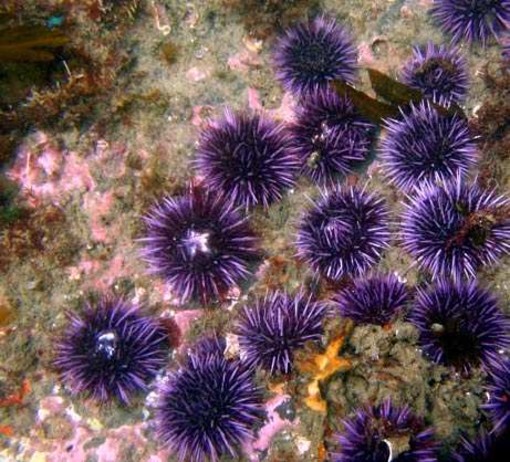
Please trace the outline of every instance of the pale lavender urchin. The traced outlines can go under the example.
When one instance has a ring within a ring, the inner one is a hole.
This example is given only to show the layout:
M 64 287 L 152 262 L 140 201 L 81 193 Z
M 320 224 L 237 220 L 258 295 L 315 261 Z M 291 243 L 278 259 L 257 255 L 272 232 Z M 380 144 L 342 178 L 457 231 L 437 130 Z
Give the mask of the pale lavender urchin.
M 373 324 L 383 326 L 393 321 L 399 314 L 403 312 L 410 298 L 409 292 L 404 283 L 400 282 L 394 274 L 377 275 L 355 279 L 352 284 L 344 289 L 334 297 L 334 301 L 341 315 L 353 320 L 358 324 Z
M 338 434 L 339 452 L 332 454 L 333 462 L 405 462 L 436 462 L 438 446 L 432 429 L 425 426 L 423 419 L 414 415 L 408 407 L 397 407 L 392 404 L 390 399 L 386 399 L 381 405 L 361 408 L 351 417 L 343 420 L 343 431 Z
M 401 111 L 400 118 L 390 119 L 385 121 L 386 134 L 381 142 L 379 150 L 383 168 L 390 181 L 403 191 L 410 191 L 424 182 L 439 182 L 446 183 L 454 181 L 458 177 L 465 177 L 477 159 L 477 149 L 467 121 L 457 114 L 441 114 L 427 101 L 423 101 L 417 105 L 411 104 L 409 110 Z
M 500 258 L 510 252 L 510 219 L 509 214 L 510 200 L 506 197 L 498 194 L 493 190 L 482 189 L 475 185 L 458 180 L 447 187 L 427 184 L 416 190 L 406 205 L 402 218 L 401 240 L 403 248 L 416 260 L 420 268 L 430 273 L 433 278 L 444 276 L 457 280 L 467 277 L 474 278 L 479 267 L 495 264 Z
M 402 81 L 413 88 L 420 90 L 424 96 L 439 104 L 447 106 L 452 102 L 458 104 L 463 103 L 466 97 L 469 85 L 467 61 L 457 48 L 444 45 L 436 45 L 430 41 L 424 46 L 413 46 L 413 56 L 404 64 L 401 74 Z
M 89 304 L 85 306 L 82 314 L 68 313 L 69 322 L 57 344 L 54 364 L 59 372 L 61 379 L 70 389 L 73 394 L 82 394 L 103 403 L 116 399 L 123 404 L 129 404 L 130 400 L 136 393 L 146 390 L 148 383 L 166 363 L 168 354 L 168 339 L 165 329 L 154 320 L 146 316 L 141 315 L 137 307 L 124 300 L 105 296 L 95 305 Z
M 286 90 L 299 96 L 326 89 L 331 81 L 339 79 L 350 83 L 354 83 L 357 67 L 357 51 L 350 36 L 343 27 L 334 19 L 323 16 L 319 16 L 307 22 L 300 23 L 286 30 L 278 39 L 273 52 L 273 60 L 277 78 Z
M 489 292 L 477 285 L 475 281 L 457 282 L 441 279 L 431 286 L 419 289 L 408 319 L 418 329 L 420 345 L 425 355 L 436 363 L 452 367 L 466 374 L 479 365 L 489 370 L 492 362 L 499 356 L 501 350 L 510 347 L 510 321 L 499 308 L 496 298 Z
M 368 158 L 375 134 L 375 126 L 357 112 L 351 100 L 346 97 L 341 97 L 334 91 L 330 89 L 317 92 L 302 99 L 296 111 L 296 120 L 290 127 L 290 135 L 292 147 L 297 156 L 300 160 L 302 171 L 316 183 L 324 185 L 331 184 L 350 173 Z
M 322 191 L 322 196 L 303 217 L 299 225 L 296 242 L 297 255 L 309 265 L 314 272 L 336 282 L 346 276 L 356 277 L 363 274 L 369 269 L 378 263 L 384 251 L 389 245 L 391 235 L 388 225 L 389 215 L 384 201 L 379 197 L 363 189 L 348 187 Z
M 166 197 L 145 216 L 146 235 L 141 241 L 144 245 L 143 256 L 150 266 L 152 272 L 164 278 L 182 301 L 197 299 L 204 303 L 224 297 L 229 290 L 248 278 L 252 273 L 251 267 L 259 256 L 258 239 L 252 231 L 246 218 L 242 217 L 232 202 L 220 194 L 209 192 L 201 188 L 194 187 L 189 194 L 175 197 Z
M 469 43 L 478 42 L 485 46 L 492 37 L 497 38 L 508 30 L 510 22 L 510 0 L 435 0 L 430 12 L 442 30 L 447 34 L 451 36 L 454 44 L 464 40 Z
M 285 192 L 294 186 L 299 167 L 298 160 L 289 149 L 289 137 L 285 126 L 259 114 L 237 113 L 227 109 L 223 118 L 212 121 L 208 127 L 203 130 L 199 139 L 196 157 L 194 164 L 204 179 L 204 184 L 212 191 L 219 191 L 239 206 L 249 208 L 258 205 L 266 207 L 282 199 Z
M 255 384 L 251 369 L 238 360 L 226 359 L 217 349 L 215 344 L 200 347 L 198 352 L 192 352 L 184 366 L 170 375 L 167 381 L 161 388 L 156 414 L 157 432 L 160 441 L 177 455 L 179 461 L 216 461 L 226 455 L 237 459 L 241 446 L 253 437 L 254 427 L 262 423 L 262 392 Z
M 312 300 L 312 298 L 301 293 L 293 296 L 280 292 L 268 293 L 264 298 L 257 299 L 253 305 L 245 306 L 241 313 L 236 327 L 240 348 L 248 364 L 258 366 L 268 371 L 272 374 L 277 373 L 287 374 L 291 372 L 294 352 L 304 346 L 306 342 L 318 342 L 322 338 L 323 332 L 322 322 L 327 310 L 325 304 Z

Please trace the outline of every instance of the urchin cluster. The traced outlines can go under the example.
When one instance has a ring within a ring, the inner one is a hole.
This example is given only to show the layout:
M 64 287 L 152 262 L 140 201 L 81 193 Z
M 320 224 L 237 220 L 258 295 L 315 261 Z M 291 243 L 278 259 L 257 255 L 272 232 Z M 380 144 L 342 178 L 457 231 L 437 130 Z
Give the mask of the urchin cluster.
M 103 403 L 116 399 L 123 404 L 128 404 L 135 393 L 146 390 L 148 383 L 166 363 L 168 353 L 168 341 L 165 329 L 154 320 L 146 316 L 141 315 L 137 307 L 122 299 L 104 296 L 96 305 L 86 304 L 82 314 L 68 313 L 69 322 L 57 344 L 56 351 L 55 365 L 60 374 L 62 380 L 70 389 L 73 394 L 83 394 Z
M 296 242 L 297 255 L 309 265 L 314 272 L 336 282 L 346 276 L 356 277 L 363 274 L 380 260 L 383 252 L 389 245 L 391 235 L 388 225 L 388 213 L 384 200 L 363 189 L 351 187 L 338 187 L 327 191 L 323 191 L 320 199 L 313 204 L 312 208 L 305 213 L 299 225 Z
M 253 427 L 262 422 L 262 392 L 254 383 L 251 369 L 238 360 L 226 359 L 217 342 L 210 342 L 191 352 L 185 365 L 169 376 L 167 382 L 161 387 L 158 406 L 156 411 L 157 433 L 163 444 L 176 453 L 179 461 L 216 461 L 226 454 L 236 458 L 242 445 L 253 437 Z
M 242 217 L 232 202 L 220 194 L 215 194 L 194 186 L 188 194 L 176 197 L 166 197 L 145 216 L 146 236 L 140 240 L 144 246 L 142 256 L 148 263 L 152 272 L 164 278 L 172 287 L 181 300 L 200 299 L 203 303 L 216 299 L 220 299 L 228 290 L 247 278 L 251 273 L 250 266 L 258 256 L 258 240 L 252 231 L 246 218 Z
M 266 207 L 282 198 L 284 193 L 294 185 L 299 166 L 297 158 L 290 152 L 288 135 L 285 126 L 259 114 L 237 113 L 227 109 L 223 118 L 212 121 L 208 127 L 203 130 L 199 139 L 195 165 L 200 174 L 204 176 L 204 183 L 211 191 L 218 191 L 232 199 L 235 204 L 247 208 L 259 205 Z
M 469 80 L 466 59 L 457 48 L 444 45 L 436 45 L 430 41 L 424 46 L 413 46 L 413 56 L 404 64 L 401 74 L 402 81 L 413 88 L 420 90 L 424 96 L 439 104 L 447 106 L 451 103 L 463 103 L 466 97 Z
M 489 376 L 486 388 L 489 396 L 489 400 L 487 404 L 483 406 L 490 416 L 493 424 L 493 429 L 497 434 L 505 430 L 510 432 L 510 359 L 506 359 L 498 358 L 498 360 L 492 362 Z
M 323 90 L 303 98 L 297 110 L 296 119 L 290 128 L 290 136 L 293 150 L 301 161 L 302 171 L 316 183 L 325 184 L 332 184 L 340 178 L 350 173 L 363 162 L 367 159 L 374 138 L 375 126 L 361 116 L 356 110 L 351 100 L 346 97 L 340 97 L 334 90 Z
M 335 19 L 324 16 L 319 16 L 307 22 L 300 23 L 286 30 L 278 39 L 273 52 L 273 60 L 277 78 L 286 90 L 299 96 L 326 89 L 331 81 L 339 79 L 350 83 L 354 83 L 357 67 L 357 51 L 349 34 Z
M 425 427 L 422 419 L 414 415 L 408 407 L 395 407 L 389 398 L 377 406 L 365 407 L 357 410 L 353 416 L 343 421 L 344 430 L 337 436 L 340 448 L 340 452 L 332 454 L 333 462 L 406 462 L 410 461 L 421 462 L 436 462 L 438 445 L 435 440 L 433 430 Z
M 407 204 L 403 214 L 401 236 L 403 248 L 417 261 L 419 267 L 431 273 L 433 279 L 444 275 L 458 280 L 464 277 L 474 277 L 479 267 L 494 264 L 504 255 L 510 253 L 510 200 L 506 197 L 498 194 L 493 190 L 482 189 L 475 185 L 462 182 L 460 179 L 447 186 L 434 185 L 427 183 L 417 190 Z
M 272 292 L 263 297 L 256 300 L 254 304 L 245 306 L 241 313 L 237 324 L 236 333 L 238 335 L 240 348 L 247 363 L 253 366 L 258 366 L 272 373 L 289 374 L 292 369 L 294 351 L 304 346 L 306 342 L 317 342 L 322 338 L 323 332 L 322 322 L 327 310 L 325 304 L 311 300 L 311 296 L 306 296 L 302 293 L 292 296 L 282 292 Z
M 353 320 L 358 324 L 373 324 L 383 326 L 393 321 L 399 314 L 403 312 L 410 298 L 408 288 L 393 274 L 379 275 L 355 279 L 352 284 L 343 290 L 338 294 L 333 299 L 341 315 Z
M 419 289 L 408 320 L 417 327 L 419 334 L 419 342 L 425 355 L 436 363 L 452 367 L 464 373 L 469 373 L 473 367 L 482 366 L 489 369 L 492 363 L 499 355 L 499 350 L 510 347 L 510 321 L 499 308 L 496 298 L 489 292 L 477 285 L 475 281 L 457 283 L 443 278 L 430 287 Z
M 484 45 L 493 37 L 497 38 L 503 33 L 508 30 L 508 25 L 510 22 L 510 0 L 435 0 L 433 5 L 430 11 L 433 17 L 444 32 L 452 37 L 452 41 L 455 43 L 465 40 L 469 43 L 478 42 Z
M 391 182 L 404 191 L 409 191 L 424 182 L 438 182 L 447 183 L 453 181 L 458 177 L 464 178 L 472 166 L 476 163 L 477 155 L 476 145 L 466 120 L 457 114 L 442 114 L 427 101 L 423 101 L 416 105 L 411 104 L 409 110 L 402 111 L 399 118 L 385 120 L 386 135 L 381 142 L 379 151 L 384 171 Z

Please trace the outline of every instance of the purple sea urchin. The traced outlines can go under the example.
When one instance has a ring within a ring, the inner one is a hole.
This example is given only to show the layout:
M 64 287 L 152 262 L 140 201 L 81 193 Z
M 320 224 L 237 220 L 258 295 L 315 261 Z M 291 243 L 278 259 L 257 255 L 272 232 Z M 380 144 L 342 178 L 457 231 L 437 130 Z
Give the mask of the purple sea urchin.
M 444 32 L 451 36 L 454 44 L 464 40 L 470 43 L 475 42 L 479 42 L 484 46 L 492 36 L 496 38 L 502 33 L 507 30 L 510 22 L 510 0 L 435 0 L 430 12 Z
M 373 141 L 375 126 L 365 119 L 356 111 L 352 102 L 347 97 L 341 97 L 335 92 L 331 90 L 317 92 L 303 99 L 297 110 L 296 122 L 289 128 L 294 152 L 301 161 L 302 171 L 316 183 L 327 184 L 332 184 L 340 177 L 349 174 L 356 167 L 367 158 Z
M 334 301 L 337 305 L 341 315 L 351 319 L 360 324 L 373 324 L 383 326 L 394 320 L 396 316 L 403 311 L 409 300 L 409 293 L 404 283 L 400 282 L 394 274 L 380 276 L 374 276 L 367 278 L 361 278 L 354 280 L 353 284 L 342 291 L 334 297 Z
M 202 346 L 197 353 L 191 353 L 185 365 L 175 373 L 171 374 L 167 383 L 162 386 L 156 415 L 158 436 L 164 445 L 176 452 L 179 461 L 216 461 L 223 455 L 230 455 L 235 458 L 238 454 L 239 447 L 252 437 L 252 428 L 262 421 L 262 392 L 255 386 L 250 368 L 237 360 L 228 360 L 210 344 L 209 347 Z
M 298 159 L 289 151 L 289 138 L 284 126 L 258 114 L 235 113 L 227 109 L 224 118 L 215 121 L 201 133 L 195 164 L 199 171 L 204 177 L 204 183 L 211 191 L 219 191 L 239 205 L 247 208 L 258 205 L 266 207 L 282 198 L 284 192 L 294 185 L 299 166 Z
M 384 250 L 389 246 L 390 236 L 388 225 L 388 213 L 383 200 L 368 192 L 364 189 L 351 188 L 337 188 L 330 191 L 323 191 L 322 196 L 304 216 L 299 226 L 296 243 L 297 255 L 310 265 L 313 271 L 331 280 L 338 280 L 345 276 L 358 276 L 364 273 L 379 261 Z
M 84 394 L 100 402 L 116 399 L 127 405 L 133 395 L 147 388 L 147 384 L 165 364 L 167 359 L 168 341 L 164 328 L 155 321 L 140 314 L 137 307 L 121 299 L 104 298 L 95 306 L 87 304 L 82 315 L 69 313 L 69 322 L 60 341 L 57 345 L 55 364 L 60 373 L 62 381 L 68 386 L 73 394 Z
M 249 265 L 258 257 L 257 239 L 251 230 L 246 219 L 241 216 L 231 201 L 226 199 L 220 194 L 213 194 L 195 186 L 188 195 L 177 197 L 167 197 L 154 207 L 144 219 L 146 224 L 146 237 L 142 239 L 144 246 L 143 255 L 154 273 L 160 275 L 168 282 L 183 301 L 198 297 L 204 303 L 220 297 L 251 274 Z
M 494 190 L 484 190 L 474 185 L 470 185 L 459 180 L 448 186 L 434 186 L 428 183 L 422 186 L 408 202 L 403 215 L 401 236 L 404 248 L 417 262 L 420 268 L 427 270 L 435 278 L 442 276 L 453 277 L 456 281 L 464 277 L 475 277 L 478 267 L 493 264 L 501 257 L 510 252 L 510 221 L 509 214 L 510 200 L 504 196 L 498 196 Z
M 489 396 L 489 402 L 483 408 L 488 411 L 491 418 L 495 432 L 499 433 L 505 429 L 510 432 L 510 359 L 503 360 L 498 358 L 498 360 L 493 362 L 490 369 L 490 374 L 487 385 L 487 389 Z
M 273 292 L 258 300 L 252 305 L 244 307 L 237 325 L 236 332 L 239 338 L 239 344 L 248 364 L 259 366 L 272 373 L 280 372 L 286 374 L 292 371 L 293 354 L 295 350 L 303 347 L 306 342 L 320 340 L 323 334 L 322 322 L 327 310 L 324 304 L 312 300 L 310 296 L 306 296 L 301 293 L 295 296 L 291 296 L 280 292 Z
M 388 119 L 385 123 L 387 133 L 380 145 L 380 155 L 384 170 L 392 183 L 402 190 L 408 191 L 427 181 L 448 183 L 466 175 L 476 161 L 476 147 L 467 122 L 457 114 L 440 114 L 429 102 L 425 101 L 415 105 L 411 105 L 409 111 L 401 111 L 401 117 L 394 119 Z
M 395 407 L 388 398 L 381 405 L 359 409 L 353 417 L 348 418 L 343 421 L 344 429 L 338 436 L 340 447 L 340 452 L 333 455 L 333 462 L 436 462 L 437 458 L 436 454 L 438 445 L 435 441 L 432 429 L 425 427 L 422 419 L 414 415 L 407 406 L 401 408 Z
M 408 85 L 421 91 L 425 97 L 439 104 L 448 105 L 453 102 L 458 104 L 464 102 L 468 89 L 468 73 L 466 60 L 457 48 L 441 45 L 436 45 L 432 42 L 428 42 L 425 46 L 413 46 L 413 56 L 405 64 L 401 73 L 402 81 Z
M 444 279 L 425 289 L 419 289 L 413 308 L 409 315 L 409 320 L 419 330 L 419 342 L 425 355 L 436 363 L 451 366 L 460 371 L 466 373 L 479 365 L 489 368 L 492 360 L 498 357 L 499 350 L 510 347 L 510 320 L 502 313 L 494 296 L 486 290 L 478 286 L 475 281 L 463 282 L 454 282 Z
M 461 436 L 460 447 L 454 453 L 451 458 L 452 462 L 506 462 L 510 449 L 510 428 L 505 433 L 498 435 L 481 431 L 473 440 L 469 439 L 465 436 Z
M 279 38 L 274 49 L 273 60 L 276 71 L 276 76 L 286 90 L 298 95 L 310 94 L 318 90 L 325 90 L 332 80 L 339 79 L 352 83 L 355 79 L 357 59 L 357 51 L 349 35 L 344 28 L 337 23 L 335 19 L 321 16 L 304 23 L 300 23 L 286 30 Z

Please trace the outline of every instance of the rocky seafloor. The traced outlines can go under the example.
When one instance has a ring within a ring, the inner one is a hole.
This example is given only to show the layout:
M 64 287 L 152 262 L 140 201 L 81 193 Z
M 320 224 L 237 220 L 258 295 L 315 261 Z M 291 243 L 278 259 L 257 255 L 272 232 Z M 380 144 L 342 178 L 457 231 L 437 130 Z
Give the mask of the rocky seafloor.
M 66 311 L 79 311 L 89 297 L 110 292 L 142 305 L 148 313 L 170 325 L 171 354 L 166 368 L 173 370 L 193 343 L 213 332 L 234 342 L 233 325 L 243 303 L 274 289 L 293 291 L 314 286 L 325 300 L 335 287 L 314 277 L 305 263 L 296 257 L 295 238 L 297 223 L 318 189 L 304 177 L 282 199 L 268 208 L 254 207 L 248 215 L 264 252 L 253 277 L 232 291 L 219 303 L 182 302 L 165 280 L 149 273 L 140 253 L 144 216 L 155 201 L 167 194 L 181 194 L 197 175 L 191 167 L 199 134 L 211 118 L 220 117 L 226 107 L 262 112 L 279 121 L 290 122 L 297 101 L 278 84 L 270 59 L 277 34 L 294 23 L 324 12 L 349 26 L 358 48 L 360 72 L 357 88 L 374 96 L 364 69 L 372 67 L 394 78 L 416 44 L 449 42 L 428 14 L 432 0 L 289 1 L 223 0 L 197 1 L 6 0 L 0 6 L 0 31 L 22 26 L 33 29 L 35 43 L 43 30 L 57 31 L 61 36 L 50 35 L 50 57 L 21 60 L 2 57 L 8 47 L 0 37 L 1 163 L 0 238 L 0 461 L 172 461 L 178 458 L 156 438 L 154 416 L 158 385 L 166 373 L 162 369 L 147 393 L 138 395 L 127 407 L 115 402 L 104 405 L 72 393 L 61 381 L 55 366 L 56 343 L 66 324 Z M 257 371 L 256 382 L 263 388 L 265 417 L 253 437 L 240 451 L 239 461 L 327 461 L 343 419 L 364 403 L 379 403 L 390 396 L 397 405 L 408 405 L 435 430 L 443 460 L 462 434 L 474 435 L 489 419 L 481 407 L 487 402 L 486 373 L 477 366 L 468 375 L 434 363 L 422 355 L 416 329 L 402 316 L 387 326 L 353 325 L 338 316 L 328 322 L 322 341 L 297 353 L 298 366 L 289 376 Z M 497 42 L 486 46 L 461 44 L 461 51 L 467 56 L 470 83 L 468 97 L 462 107 L 477 138 L 479 159 L 470 176 L 482 185 L 508 192 L 510 184 L 508 161 L 509 76 Z M 406 196 L 385 181 L 377 157 L 364 172 L 348 177 L 348 181 L 365 185 L 389 203 L 395 233 Z M 393 241 L 375 269 L 393 273 L 411 287 L 424 280 L 412 258 Z M 510 316 L 510 291 L 508 257 L 478 272 L 478 280 L 498 297 L 500 308 Z M 315 381 L 320 390 L 312 397 L 309 385 Z M 322 367 L 309 366 L 318 360 Z

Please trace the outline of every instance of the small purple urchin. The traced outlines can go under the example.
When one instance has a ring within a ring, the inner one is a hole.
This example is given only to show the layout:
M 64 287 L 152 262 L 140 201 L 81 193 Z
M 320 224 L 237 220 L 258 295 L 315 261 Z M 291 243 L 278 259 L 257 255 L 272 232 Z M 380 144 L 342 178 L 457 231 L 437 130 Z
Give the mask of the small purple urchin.
M 409 110 L 401 111 L 401 117 L 394 119 L 387 119 L 385 123 L 386 135 L 381 142 L 379 150 L 383 168 L 390 181 L 403 191 L 409 191 L 425 182 L 439 182 L 448 183 L 454 181 L 459 177 L 464 178 L 472 166 L 476 163 L 477 155 L 476 145 L 466 120 L 462 118 L 457 114 L 441 114 L 427 101 L 423 101 L 417 105 L 411 104 Z
M 390 399 L 386 399 L 381 405 L 359 409 L 354 416 L 343 420 L 344 430 L 338 436 L 340 452 L 332 454 L 334 462 L 436 462 L 438 446 L 434 438 L 433 430 L 425 427 L 422 419 L 414 415 L 407 406 L 401 408 L 393 406 Z
M 214 194 L 195 186 L 187 195 L 176 197 L 167 197 L 154 207 L 144 219 L 147 227 L 146 237 L 140 240 L 144 243 L 143 256 L 150 266 L 152 272 L 161 276 L 170 284 L 182 301 L 199 298 L 204 304 L 213 299 L 220 299 L 228 290 L 247 278 L 251 274 L 250 265 L 258 258 L 258 240 L 249 226 L 247 219 L 242 217 L 231 201 L 220 194 Z
M 475 277 L 478 267 L 494 264 L 504 255 L 510 253 L 510 219 L 508 215 L 510 201 L 507 197 L 499 195 L 493 190 L 485 190 L 473 185 L 467 185 L 459 179 L 447 187 L 432 185 L 428 183 L 421 186 L 409 200 L 403 215 L 401 236 L 403 247 L 417 262 L 419 267 L 431 273 L 433 278 L 445 276 L 458 280 L 464 277 Z
M 340 314 L 344 317 L 350 318 L 358 324 L 373 324 L 383 326 L 393 321 L 405 308 L 409 300 L 409 292 L 404 283 L 400 282 L 394 274 L 382 275 L 372 276 L 368 278 L 361 278 L 354 280 L 352 285 L 341 291 L 333 300 L 337 304 Z
M 221 346 L 218 342 L 200 346 L 196 352 L 191 352 L 185 365 L 169 376 L 168 380 L 161 388 L 156 416 L 158 436 L 165 446 L 176 452 L 179 461 L 217 461 L 222 455 L 238 456 L 239 447 L 253 437 L 253 427 L 262 422 L 262 392 L 254 383 L 251 369 L 238 360 L 226 359 L 217 347 Z
M 425 355 L 436 363 L 452 367 L 468 375 L 472 368 L 480 365 L 489 370 L 492 361 L 499 356 L 500 350 L 510 347 L 510 321 L 499 308 L 496 298 L 488 291 L 478 286 L 475 281 L 455 282 L 443 279 L 424 289 L 419 289 L 408 320 L 419 330 L 419 342 Z
M 499 359 L 492 362 L 487 385 L 487 389 L 489 397 L 489 402 L 482 407 L 489 412 L 494 430 L 497 434 L 504 430 L 510 431 L 510 359 Z
M 247 208 L 259 205 L 266 207 L 282 198 L 284 193 L 294 185 L 299 166 L 298 158 L 290 152 L 289 138 L 285 126 L 258 114 L 235 113 L 227 109 L 223 118 L 212 122 L 200 135 L 195 165 L 204 178 L 204 184 L 212 191 L 220 191 L 238 205 Z
M 315 301 L 301 293 L 294 296 L 279 292 L 268 293 L 264 298 L 257 299 L 254 304 L 244 307 L 237 325 L 236 334 L 238 335 L 240 348 L 249 365 L 259 366 L 273 374 L 277 372 L 287 374 L 291 372 L 294 351 L 304 346 L 306 342 L 318 342 L 322 338 L 323 332 L 322 322 L 327 310 L 325 304 Z
M 298 24 L 288 29 L 279 38 L 273 51 L 273 60 L 276 71 L 276 76 L 286 90 L 299 96 L 326 89 L 331 81 L 338 79 L 352 83 L 354 82 L 357 68 L 357 51 L 350 36 L 343 27 L 338 24 L 335 19 L 323 16 L 319 16 L 307 22 Z
M 375 265 L 380 259 L 384 250 L 389 246 L 391 236 L 388 225 L 388 212 L 382 199 L 362 189 L 350 187 L 346 188 L 338 187 L 329 191 L 323 191 L 322 196 L 305 214 L 300 223 L 296 238 L 297 255 L 310 265 L 313 271 L 333 281 L 337 281 L 346 276 L 359 276 Z
M 361 116 L 356 110 L 352 102 L 347 97 L 340 97 L 334 90 L 323 90 L 315 93 L 303 99 L 297 110 L 296 122 L 289 128 L 294 152 L 301 161 L 302 171 L 316 183 L 327 184 L 332 184 L 341 177 L 350 173 L 368 157 L 375 133 L 375 126 Z
M 168 354 L 168 340 L 165 329 L 154 320 L 139 313 L 137 307 L 124 300 L 105 297 L 96 305 L 86 304 L 83 314 L 68 313 L 69 323 L 57 345 L 55 364 L 60 373 L 61 379 L 70 389 L 73 394 L 83 394 L 103 403 L 115 399 L 124 404 L 129 404 L 130 398 L 138 392 L 146 390 L 148 383 L 166 363 Z
M 477 434 L 473 440 L 469 439 L 465 436 L 461 436 L 460 447 L 452 454 L 451 461 L 454 462 L 507 462 L 510 451 L 510 428 L 505 433 L 498 435 L 482 431 Z
M 491 37 L 497 38 L 508 29 L 510 21 L 510 0 L 435 0 L 430 12 L 441 28 L 445 33 L 452 36 L 452 40 L 455 44 L 465 39 L 468 43 L 478 42 L 485 46 Z
M 469 83 L 466 59 L 457 48 L 444 45 L 436 45 L 430 41 L 424 46 L 413 46 L 413 56 L 405 64 L 401 73 L 402 81 L 408 85 L 421 91 L 424 96 L 439 104 L 447 106 L 451 103 L 463 103 L 467 94 Z

